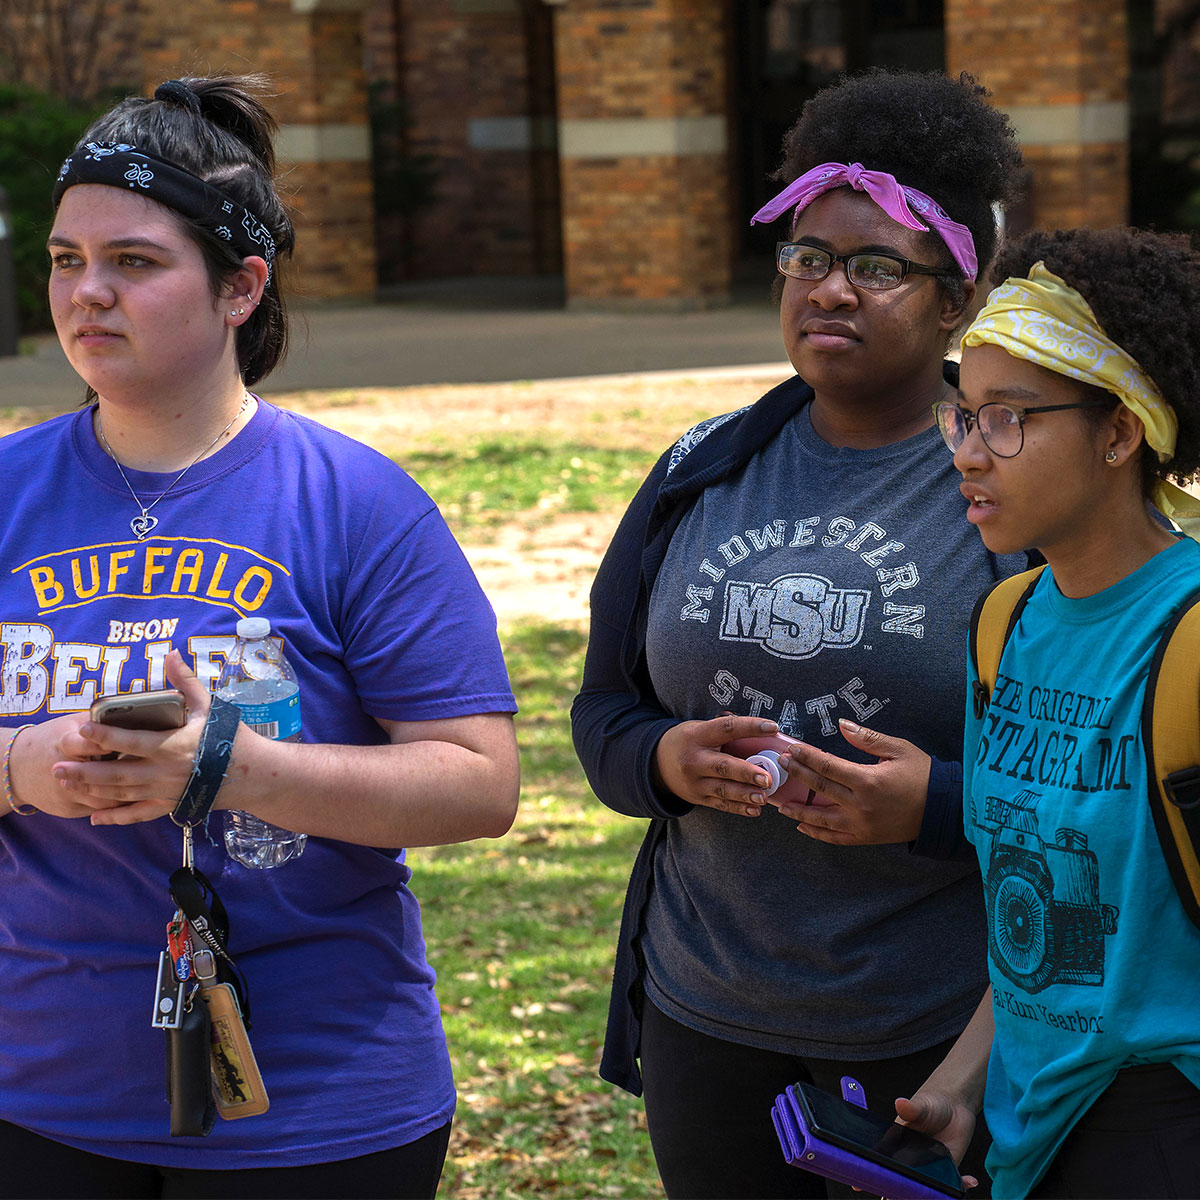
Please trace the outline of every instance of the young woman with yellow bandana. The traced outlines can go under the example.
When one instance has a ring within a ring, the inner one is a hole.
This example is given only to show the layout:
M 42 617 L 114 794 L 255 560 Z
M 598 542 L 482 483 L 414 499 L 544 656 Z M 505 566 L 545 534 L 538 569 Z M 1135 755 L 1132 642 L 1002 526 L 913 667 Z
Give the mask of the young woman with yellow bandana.
M 964 821 L 980 860 L 988 905 L 990 990 L 970 1026 L 916 1096 L 896 1101 L 899 1115 L 962 1150 L 981 1103 L 994 1141 L 987 1161 L 995 1197 L 1200 1196 L 1200 935 L 1178 900 L 1153 826 L 1139 721 L 1151 659 L 1167 624 L 1200 582 L 1200 502 L 1167 478 L 1189 479 L 1200 465 L 1200 259 L 1186 240 L 1124 229 L 1032 234 L 1003 252 L 993 273 L 1003 280 L 964 337 L 959 399 L 936 404 L 936 414 L 985 545 L 996 554 L 1036 547 L 1048 564 L 1006 644 L 989 707 L 981 719 L 968 708 L 964 758 Z

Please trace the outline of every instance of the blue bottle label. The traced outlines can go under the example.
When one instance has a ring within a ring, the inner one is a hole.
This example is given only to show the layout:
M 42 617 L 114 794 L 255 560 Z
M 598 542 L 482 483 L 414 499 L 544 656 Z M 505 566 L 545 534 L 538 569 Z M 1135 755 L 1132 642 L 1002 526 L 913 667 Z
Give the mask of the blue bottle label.
M 291 695 L 265 704 L 239 704 L 242 722 L 259 734 L 273 740 L 282 740 L 299 733 L 301 729 L 300 693 L 296 692 Z

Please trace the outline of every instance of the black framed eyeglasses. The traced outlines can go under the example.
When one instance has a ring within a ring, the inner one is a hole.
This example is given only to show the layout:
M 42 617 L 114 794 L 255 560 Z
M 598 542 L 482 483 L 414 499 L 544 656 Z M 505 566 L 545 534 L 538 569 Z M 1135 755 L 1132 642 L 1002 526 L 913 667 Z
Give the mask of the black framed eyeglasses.
M 1051 405 L 1027 410 L 1001 402 L 989 402 L 982 405 L 974 412 L 964 409 L 960 403 L 944 400 L 933 404 L 933 410 L 939 429 L 948 448 L 953 453 L 959 449 L 969 435 L 972 427 L 977 424 L 984 442 L 992 453 L 1001 458 L 1014 458 L 1024 447 L 1024 424 L 1028 416 L 1075 409 L 1108 408 L 1117 402 L 1113 401 L 1093 400 L 1067 404 Z
M 895 256 L 873 252 L 861 252 L 848 255 L 839 255 L 803 242 L 778 242 L 776 248 L 776 266 L 785 276 L 814 283 L 825 278 L 836 263 L 844 264 L 848 280 L 856 288 L 874 291 L 890 290 L 899 286 L 908 274 L 941 275 L 952 274 L 947 269 L 926 266 Z

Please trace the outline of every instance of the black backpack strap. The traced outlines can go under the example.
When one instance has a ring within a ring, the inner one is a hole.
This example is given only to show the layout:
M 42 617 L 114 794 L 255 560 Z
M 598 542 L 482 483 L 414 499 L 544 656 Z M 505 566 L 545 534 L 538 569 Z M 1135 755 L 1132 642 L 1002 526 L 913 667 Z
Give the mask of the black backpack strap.
M 1186 599 L 1163 635 L 1150 668 L 1142 714 L 1142 735 L 1147 763 L 1149 801 L 1160 845 L 1178 894 L 1190 920 L 1200 928 L 1200 587 Z
M 972 614 L 969 631 L 969 653 L 977 677 L 972 698 L 975 717 L 980 720 L 987 708 L 995 684 L 1003 649 L 1044 569 L 1044 565 L 1007 578 L 996 585 L 979 599 Z

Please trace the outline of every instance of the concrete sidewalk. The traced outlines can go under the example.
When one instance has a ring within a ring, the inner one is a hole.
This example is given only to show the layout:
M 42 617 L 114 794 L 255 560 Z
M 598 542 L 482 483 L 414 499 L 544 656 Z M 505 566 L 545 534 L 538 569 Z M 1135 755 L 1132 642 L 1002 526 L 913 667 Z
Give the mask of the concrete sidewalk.
M 777 311 L 768 298 L 769 280 L 739 292 L 728 307 L 687 314 L 645 313 L 632 314 L 567 312 L 561 305 L 558 280 L 450 280 L 396 288 L 372 306 L 293 308 L 292 346 L 286 363 L 256 389 L 265 394 L 299 390 L 525 380 L 766 364 L 777 365 L 780 378 L 789 373 L 780 336 Z M 33 407 L 60 410 L 74 406 L 82 396 L 82 386 L 52 335 L 35 338 L 34 353 L 0 359 L 0 407 Z

